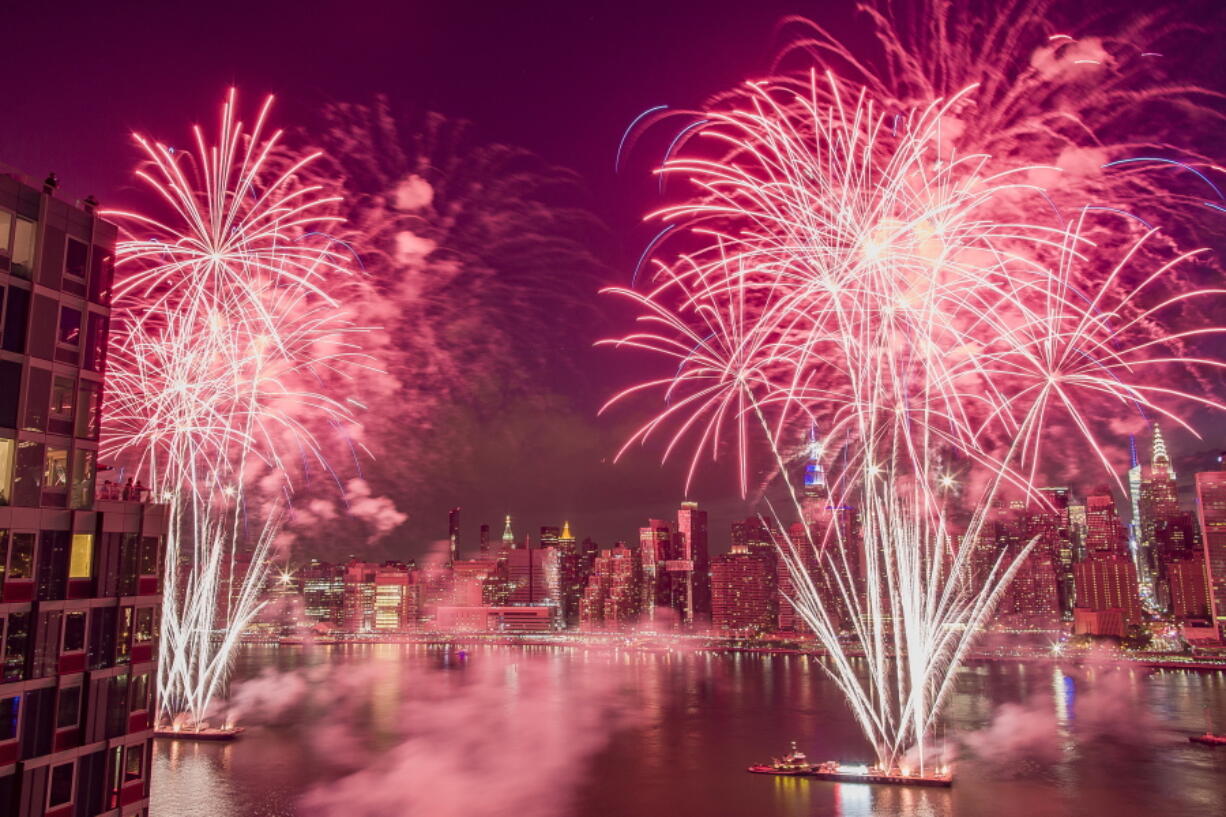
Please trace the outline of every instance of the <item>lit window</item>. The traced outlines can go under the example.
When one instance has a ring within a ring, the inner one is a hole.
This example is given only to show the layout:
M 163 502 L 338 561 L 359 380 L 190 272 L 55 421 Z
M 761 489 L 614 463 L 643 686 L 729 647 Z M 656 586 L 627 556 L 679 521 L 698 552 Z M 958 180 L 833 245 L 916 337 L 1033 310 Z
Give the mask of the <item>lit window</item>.
M 92 577 L 93 534 L 87 533 L 73 533 L 72 538 L 72 543 L 69 568 L 69 579 L 88 579 Z
M 12 273 L 20 277 L 31 278 L 33 269 L 35 244 L 35 222 L 20 217 L 16 219 L 13 239 L 12 262 Z
M 11 580 L 18 579 L 33 579 L 33 565 L 36 534 L 16 532 L 11 535 L 12 543 L 9 561 L 7 578 Z
M 135 620 L 135 641 L 139 643 L 153 641 L 154 611 L 153 607 L 145 607 L 137 609 Z
M 0 505 L 8 505 L 11 501 L 11 485 L 15 446 L 15 441 L 10 438 L 0 438 Z
M 48 445 L 46 452 L 44 479 L 44 489 L 63 491 L 68 487 L 68 449 Z
M 124 783 L 142 779 L 144 744 L 135 744 L 127 747 L 124 768 Z
M 56 376 L 53 381 L 51 396 L 50 414 L 53 418 L 73 420 L 74 383 L 71 378 Z

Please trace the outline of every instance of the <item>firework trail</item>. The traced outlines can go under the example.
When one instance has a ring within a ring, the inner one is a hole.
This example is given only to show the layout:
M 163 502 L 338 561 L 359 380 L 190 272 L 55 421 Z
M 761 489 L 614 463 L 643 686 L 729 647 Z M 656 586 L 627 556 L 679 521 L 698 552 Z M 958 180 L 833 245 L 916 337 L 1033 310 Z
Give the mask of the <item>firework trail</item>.
M 312 431 L 322 419 L 337 428 L 353 425 L 351 405 L 343 399 L 349 379 L 369 363 L 358 347 L 346 297 L 355 283 L 346 255 L 324 237 L 339 202 L 299 178 L 318 155 L 307 155 L 283 166 L 276 163 L 281 132 L 267 132 L 268 99 L 250 129 L 240 122 L 233 90 L 222 107 L 219 135 L 215 145 L 196 127 L 194 153 L 136 137 L 148 161 L 136 175 L 157 195 L 167 216 L 159 219 L 138 212 L 110 211 L 128 235 L 118 246 L 118 276 L 113 305 L 116 324 L 108 374 L 109 393 L 105 419 L 108 453 L 147 475 L 153 497 L 170 505 L 159 674 L 162 718 L 199 727 L 213 698 L 224 690 L 237 640 L 260 607 L 269 564 L 297 478 L 309 478 L 308 462 L 327 467 L 322 443 Z
M 961 659 L 1029 547 L 977 570 L 969 558 L 995 498 L 1010 489 L 1041 503 L 1036 467 L 1052 427 L 1071 426 L 1109 469 L 1109 455 L 1094 432 L 1099 416 L 1139 405 L 1184 424 L 1169 408 L 1172 403 L 1221 405 L 1156 383 L 1160 367 L 1223 366 L 1180 354 L 1181 342 L 1222 331 L 1212 327 L 1175 334 L 1152 332 L 1173 309 L 1217 293 L 1193 290 L 1171 298 L 1149 298 L 1188 256 L 1175 255 L 1143 272 L 1133 288 L 1119 285 L 1157 239 L 1145 234 L 1121 254 L 1095 244 L 1088 207 L 1072 220 L 1052 219 L 1048 191 L 1033 182 L 1042 166 L 997 163 L 990 154 L 961 154 L 946 136 L 951 113 L 973 102 L 974 87 L 909 108 L 814 71 L 806 77 L 754 82 L 708 109 L 661 171 L 685 183 L 689 198 L 654 215 L 674 228 L 670 261 L 656 257 L 649 291 L 614 290 L 642 308 L 642 330 L 613 342 L 658 353 L 668 358 L 673 374 L 632 387 L 612 399 L 659 391 L 666 407 L 629 438 L 625 447 L 665 434 L 664 457 L 689 446 L 691 471 L 733 437 L 743 493 L 756 441 L 765 440 L 799 515 L 806 515 L 785 456 L 800 429 L 818 424 L 832 441 L 824 465 L 834 478 L 829 509 L 814 516 L 802 540 L 777 542 L 796 591 L 790 600 L 830 655 L 826 669 L 841 688 L 883 768 L 899 768 L 913 750 L 924 769 L 924 747 Z M 955 469 L 972 469 L 977 482 L 968 519 L 948 499 Z M 858 507 L 859 536 L 852 536 L 835 509 Z

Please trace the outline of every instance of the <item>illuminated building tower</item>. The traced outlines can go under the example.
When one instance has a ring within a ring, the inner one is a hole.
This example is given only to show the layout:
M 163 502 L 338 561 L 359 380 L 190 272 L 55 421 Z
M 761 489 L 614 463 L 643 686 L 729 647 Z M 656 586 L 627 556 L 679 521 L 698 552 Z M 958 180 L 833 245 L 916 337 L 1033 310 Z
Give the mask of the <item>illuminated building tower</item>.
M 301 569 L 298 575 L 302 584 L 304 600 L 304 615 L 310 621 L 340 626 L 344 624 L 345 567 L 312 560 L 309 564 Z
M 1086 548 L 1085 544 L 1087 531 L 1087 510 L 1084 502 L 1074 502 L 1071 498 L 1068 507 L 1069 530 L 1074 552 L 1074 562 L 1087 558 Z
M 627 629 L 636 623 L 640 614 L 642 566 L 637 554 L 623 542 L 618 542 L 613 548 L 600 550 L 593 563 L 593 569 L 585 587 L 580 603 L 579 626 L 584 631 L 615 631 Z
M 731 551 L 714 559 L 711 566 L 712 630 L 720 635 L 753 636 L 771 631 L 774 626 L 776 593 L 774 567 L 769 561 L 751 553 L 747 545 L 735 545 Z
M 590 537 L 585 537 L 579 548 L 581 566 L 580 568 L 584 586 L 586 586 L 586 580 L 591 574 L 594 569 L 596 559 L 600 552 L 599 545 Z
M 830 500 L 824 467 L 820 464 L 823 448 L 817 437 L 815 428 L 810 428 L 807 444 L 807 461 L 804 472 L 801 502 L 802 520 L 806 525 L 813 525 L 825 516 Z
M 553 608 L 555 623 L 559 623 L 561 606 L 560 600 L 561 590 L 558 551 L 556 547 L 538 548 L 527 547 L 514 549 L 509 553 L 507 562 L 508 578 L 508 588 L 507 605 L 512 606 L 543 606 Z
M 1129 484 L 1134 490 L 1136 553 L 1139 564 L 1143 570 L 1147 585 L 1156 589 L 1166 578 L 1162 563 L 1176 557 L 1168 548 L 1183 549 L 1182 534 L 1183 527 L 1177 523 L 1183 513 L 1179 507 L 1176 479 L 1160 428 L 1154 425 L 1151 460 L 1150 466 L 1141 467 L 1136 481 Z
M 1200 555 L 1168 562 L 1166 568 L 1170 600 L 1170 609 L 1177 622 L 1184 625 L 1200 625 L 1206 627 L 1211 626 L 1212 599 L 1204 560 Z
M 165 508 L 108 481 L 96 487 L 99 411 L 104 383 L 115 228 L 97 217 L 90 206 L 75 207 L 54 197 L 54 186 L 34 187 L 0 172 L 0 814 L 45 817 L 86 817 L 147 811 L 156 669 L 156 623 L 160 617 Z
M 453 579 L 453 596 L 450 605 L 461 607 L 477 607 L 486 604 L 486 589 L 489 579 L 496 571 L 496 561 L 492 559 L 460 560 L 452 565 Z
M 480 527 L 479 552 L 483 558 L 489 555 L 490 549 L 490 526 L 487 524 L 482 524 Z
M 1114 498 L 1109 488 L 1104 486 L 1097 489 L 1086 498 L 1085 511 L 1085 543 L 1086 559 L 1108 559 L 1128 555 L 1125 544 L 1124 529 L 1120 522 Z
M 459 555 L 460 521 L 460 507 L 455 507 L 450 510 L 448 519 L 449 541 L 449 548 L 450 562 L 458 561 Z
M 586 575 L 583 569 L 583 561 L 575 539 L 569 527 L 569 522 L 565 520 L 562 529 L 555 541 L 558 554 L 558 564 L 561 598 L 561 613 L 565 626 L 571 626 L 578 623 L 580 599 L 584 590 Z
M 389 562 L 374 569 L 373 629 L 377 632 L 402 632 L 416 626 L 417 614 L 415 595 L 416 586 L 411 584 L 409 570 L 405 564 Z
M 505 548 L 512 549 L 516 547 L 515 538 L 512 529 L 512 520 L 509 514 L 505 518 L 504 530 L 501 537 L 502 543 Z
M 1048 487 L 1040 489 L 1047 502 L 1031 509 L 1029 535 L 1039 537 L 1034 547 L 1049 556 L 1057 576 L 1057 586 L 1060 610 L 1063 618 L 1070 618 L 1072 614 L 1074 590 L 1073 567 L 1076 555 L 1072 525 L 1069 514 L 1070 502 L 1070 490 L 1066 487 Z
M 1048 509 L 1037 515 L 1027 515 L 1021 507 L 1004 508 L 994 523 L 996 538 L 996 555 L 1005 550 L 1006 563 L 1013 560 L 1032 539 L 1038 538 L 1000 597 L 995 613 L 996 622 L 1007 629 L 1031 631 L 1036 630 L 1046 631 L 1058 628 L 1062 617 L 1058 547 L 1053 547 L 1052 537 L 1059 537 L 1059 529 L 1046 526 L 1059 524 L 1058 518 L 1054 521 L 1050 518 L 1057 515 Z
M 791 545 L 814 584 L 820 596 L 825 603 L 824 608 L 840 622 L 847 612 L 831 588 L 827 586 L 825 574 L 821 567 L 817 552 L 810 543 L 803 526 L 798 523 L 791 526 L 788 535 Z M 775 596 L 773 608 L 776 613 L 778 630 L 785 633 L 810 634 L 810 629 L 796 611 L 789 599 L 794 597 L 795 585 L 787 562 L 772 551 L 770 561 L 775 573 Z M 810 526 L 810 534 L 819 545 L 823 540 L 825 523 L 815 520 Z M 760 548 L 755 555 L 763 560 L 763 552 Z
M 1218 628 L 1220 637 L 1226 638 L 1226 453 L 1217 458 L 1222 470 L 1197 473 L 1195 479 L 1197 510 L 1210 591 L 1212 620 Z
M 679 538 L 678 559 L 682 561 L 680 575 L 674 574 L 685 588 L 679 608 L 683 623 L 691 625 L 698 623 L 705 624 L 711 620 L 711 599 L 708 513 L 698 508 L 698 502 L 682 502 L 677 514 L 677 534 Z
M 1142 612 L 1138 590 L 1136 565 L 1126 554 L 1087 559 L 1074 566 L 1076 605 L 1074 612 L 1074 634 L 1105 635 L 1124 637 L 1142 623 Z
M 640 528 L 640 541 L 639 556 L 642 568 L 641 597 L 640 609 L 645 620 L 652 623 L 656 621 L 659 607 L 669 607 L 671 596 L 665 562 L 672 558 L 673 537 L 668 521 L 654 519 L 650 519 L 647 527 Z
M 344 612 L 344 628 L 347 633 L 364 633 L 373 631 L 375 623 L 375 575 L 378 565 L 352 560 L 345 565 L 343 608 Z

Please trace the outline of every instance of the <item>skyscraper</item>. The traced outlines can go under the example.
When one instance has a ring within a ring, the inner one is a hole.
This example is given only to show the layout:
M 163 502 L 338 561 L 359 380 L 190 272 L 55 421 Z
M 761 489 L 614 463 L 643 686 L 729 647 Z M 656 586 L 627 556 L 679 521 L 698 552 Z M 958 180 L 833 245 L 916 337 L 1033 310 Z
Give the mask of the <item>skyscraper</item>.
M 1114 497 L 1109 488 L 1101 486 L 1085 499 L 1085 543 L 1086 557 L 1091 559 L 1112 558 L 1126 555 L 1124 529 L 1119 519 Z
M 813 525 L 821 519 L 830 503 L 829 490 L 827 486 L 825 470 L 820 461 L 823 451 L 823 447 L 816 434 L 816 429 L 811 427 L 806 445 L 807 451 L 807 459 L 803 479 L 802 496 L 801 500 L 802 522 L 806 525 Z
M 682 503 L 677 513 L 677 532 L 679 539 L 678 559 L 688 563 L 679 578 L 686 583 L 685 604 L 681 610 L 683 622 L 687 624 L 706 623 L 711 620 L 711 599 L 708 513 L 704 510 L 699 510 L 697 502 L 686 501 Z
M 460 517 L 460 507 L 455 507 L 450 510 L 448 519 L 449 541 L 449 551 L 450 561 L 454 563 L 459 557 Z
M 717 633 L 738 636 L 751 636 L 769 632 L 774 628 L 775 588 L 774 566 L 770 561 L 750 552 L 747 545 L 733 545 L 731 551 L 714 559 L 711 568 L 712 630 Z
M 1074 612 L 1074 634 L 1128 636 L 1132 628 L 1142 624 L 1142 612 L 1137 587 L 1137 570 L 1132 558 L 1122 555 L 1090 558 L 1076 564 L 1074 569 L 1076 601 Z
M 659 608 L 669 606 L 670 596 L 667 574 L 664 563 L 672 557 L 672 532 L 669 524 L 666 520 L 650 519 L 647 526 L 639 529 L 640 541 L 639 555 L 642 571 L 640 608 L 644 619 L 649 622 L 656 621 Z
M 70 817 L 142 813 L 148 806 L 156 666 L 156 623 L 160 616 L 165 507 L 147 502 L 148 496 L 105 484 L 96 496 L 95 478 L 106 355 L 115 228 L 96 216 L 91 207 L 75 207 L 54 197 L 51 184 L 39 189 L 0 173 L 0 572 L 0 814 Z
M 580 628 L 584 630 L 603 631 L 614 631 L 627 629 L 637 622 L 640 613 L 642 566 L 637 554 L 623 542 L 619 542 L 612 548 L 600 550 L 593 564 L 593 570 L 588 578 L 580 604 Z
M 1211 615 L 1219 631 L 1219 637 L 1226 638 L 1226 453 L 1217 457 L 1221 470 L 1197 473 L 1195 477 L 1196 501 L 1211 599 Z
M 503 546 L 509 549 L 515 548 L 515 538 L 512 529 L 512 517 L 508 514 L 505 518 L 504 530 L 502 534 L 501 539 Z

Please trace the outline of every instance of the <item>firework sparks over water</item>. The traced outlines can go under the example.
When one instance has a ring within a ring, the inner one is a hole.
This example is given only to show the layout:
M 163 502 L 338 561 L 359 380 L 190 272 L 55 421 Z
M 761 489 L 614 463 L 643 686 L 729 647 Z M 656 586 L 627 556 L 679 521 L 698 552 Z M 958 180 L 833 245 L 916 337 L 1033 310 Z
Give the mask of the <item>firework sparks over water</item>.
M 1134 230 L 1135 220 L 1086 201 L 1066 218 L 1043 183 L 1059 156 L 999 159 L 987 149 L 965 150 L 962 144 L 995 144 L 955 114 L 998 102 L 998 92 L 973 85 L 930 93 L 923 102 L 905 102 L 858 75 L 849 83 L 817 70 L 750 84 L 715 101 L 672 147 L 661 171 L 687 197 L 653 215 L 670 230 L 655 252 L 648 290 L 614 290 L 642 307 L 641 330 L 613 342 L 664 355 L 672 374 L 629 388 L 613 400 L 659 392 L 664 406 L 625 445 L 664 437 L 664 457 L 688 449 L 691 477 L 702 461 L 733 447 L 743 494 L 763 441 L 799 515 L 806 515 L 787 460 L 801 429 L 816 424 L 829 441 L 823 465 L 834 476 L 830 508 L 808 517 L 807 536 L 777 543 L 796 589 L 791 600 L 830 656 L 826 669 L 842 690 L 884 768 L 900 767 L 914 751 L 921 769 L 930 761 L 923 750 L 962 657 L 1029 547 L 976 571 L 969 557 L 994 501 L 1009 490 L 1041 503 L 1039 463 L 1055 429 L 1073 429 L 1111 472 L 1110 452 L 1097 433 L 1102 419 L 1143 410 L 1183 423 L 1174 406 L 1221 404 L 1173 386 L 1183 370 L 1223 366 L 1185 351 L 1221 328 L 1210 326 L 1170 332 L 1165 323 L 1218 292 L 1191 289 L 1169 297 L 1166 283 L 1195 253 L 1176 253 L 1161 233 Z M 967 512 L 948 499 L 958 469 L 975 475 Z M 839 511 L 848 505 L 858 508 L 858 537 Z
M 287 164 L 276 160 L 281 132 L 268 132 L 269 98 L 250 127 L 241 122 L 234 91 L 222 107 L 220 130 L 215 144 L 197 127 L 192 152 L 137 138 L 148 160 L 137 176 L 157 195 L 166 213 L 162 219 L 131 211 L 109 212 L 128 233 L 118 248 L 118 279 L 113 307 L 117 327 L 108 375 L 111 387 L 105 418 L 109 453 L 147 476 L 153 497 L 170 505 L 158 686 L 164 718 L 200 725 L 214 697 L 224 690 L 237 639 L 259 609 L 272 554 L 292 495 L 307 462 L 327 466 L 323 446 L 312 430 L 322 423 L 339 428 L 353 424 L 352 408 L 343 398 L 345 381 L 366 364 L 344 299 L 355 282 L 346 257 L 323 235 L 336 221 L 336 200 L 298 179 L 318 155 L 307 155 Z

